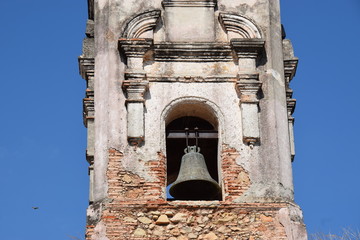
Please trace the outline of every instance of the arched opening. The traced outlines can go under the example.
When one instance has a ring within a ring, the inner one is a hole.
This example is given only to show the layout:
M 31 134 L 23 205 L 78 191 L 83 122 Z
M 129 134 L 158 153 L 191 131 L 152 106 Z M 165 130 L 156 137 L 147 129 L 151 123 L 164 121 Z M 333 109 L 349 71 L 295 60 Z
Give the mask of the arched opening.
M 200 152 L 203 156 L 209 173 L 212 179 L 219 183 L 218 154 L 218 136 L 217 127 L 212 118 L 212 123 L 198 116 L 181 116 L 170 121 L 166 127 L 166 143 L 167 165 L 167 186 L 169 186 L 175 182 L 178 178 L 181 164 L 184 154 L 184 149 L 188 146 L 197 146 L 200 148 Z M 192 196 L 187 196 L 184 198 L 175 198 L 168 194 L 168 200 L 220 200 L 221 198 L 220 190 L 217 195 L 211 197 L 199 194 Z M 191 183 L 188 191 L 191 192 Z

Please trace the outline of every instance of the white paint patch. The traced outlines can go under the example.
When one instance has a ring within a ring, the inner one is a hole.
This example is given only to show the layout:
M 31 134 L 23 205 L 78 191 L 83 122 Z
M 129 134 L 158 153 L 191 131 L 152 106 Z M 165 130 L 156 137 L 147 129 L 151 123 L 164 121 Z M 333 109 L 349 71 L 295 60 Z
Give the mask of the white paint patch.
M 273 78 L 277 81 L 280 86 L 285 86 L 284 81 L 282 79 L 281 74 L 273 69 L 269 69 L 268 71 L 267 69 L 267 73 L 271 75 L 272 75 Z

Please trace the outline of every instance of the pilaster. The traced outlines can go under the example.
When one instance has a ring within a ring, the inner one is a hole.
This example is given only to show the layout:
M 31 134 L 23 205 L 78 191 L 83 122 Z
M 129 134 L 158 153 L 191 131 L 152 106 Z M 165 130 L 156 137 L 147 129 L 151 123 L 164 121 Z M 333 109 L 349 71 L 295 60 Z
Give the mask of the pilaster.
M 127 107 L 127 135 L 130 146 L 138 146 L 143 142 L 145 137 L 144 124 L 144 104 L 145 100 L 144 95 L 148 88 L 149 83 L 146 79 L 146 73 L 143 68 L 143 60 L 145 53 L 149 50 L 152 45 L 152 40 L 148 39 L 119 39 L 119 48 L 124 52 L 127 58 L 127 69 L 125 72 L 125 80 L 122 85 L 127 97 L 126 103 Z
M 259 82 L 259 74 L 239 74 L 238 77 L 239 80 L 236 84 L 236 88 L 240 97 L 240 105 L 242 112 L 242 119 L 243 139 L 244 143 L 248 145 L 252 148 L 254 145 L 260 141 L 259 118 L 258 107 L 259 101 L 258 94 L 261 87 L 261 82 Z

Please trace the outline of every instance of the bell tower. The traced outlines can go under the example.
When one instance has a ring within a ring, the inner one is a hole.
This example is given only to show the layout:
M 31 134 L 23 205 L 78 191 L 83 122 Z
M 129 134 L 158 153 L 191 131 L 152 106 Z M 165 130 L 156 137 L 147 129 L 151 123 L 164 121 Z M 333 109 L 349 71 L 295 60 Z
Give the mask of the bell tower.
M 89 14 L 83 46 L 83 54 L 79 57 L 80 73 L 87 83 L 86 95 L 84 99 L 84 123 L 88 130 L 87 160 L 89 164 L 90 189 L 86 236 L 86 240 L 159 239 L 179 240 L 192 239 L 230 239 L 234 240 L 279 239 L 303 240 L 307 239 L 301 211 L 293 200 L 292 163 L 295 154 L 293 132 L 293 113 L 295 104 L 289 84 L 295 74 L 298 60 L 294 55 L 290 40 L 286 39 L 280 20 L 280 0 L 150 0 L 144 1 L 88 0 Z

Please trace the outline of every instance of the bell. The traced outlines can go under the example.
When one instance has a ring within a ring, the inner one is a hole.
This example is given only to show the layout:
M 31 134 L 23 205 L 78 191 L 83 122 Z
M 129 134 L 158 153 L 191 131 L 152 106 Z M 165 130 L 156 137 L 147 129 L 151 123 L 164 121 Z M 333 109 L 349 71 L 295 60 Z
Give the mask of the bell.
M 184 150 L 186 154 L 182 157 L 180 169 L 178 176 L 176 180 L 172 185 L 170 189 L 170 193 L 175 199 L 180 200 L 216 200 L 220 196 L 221 190 L 220 186 L 218 184 L 210 175 L 207 168 L 204 157 L 200 152 L 200 148 L 193 146 L 189 146 Z

